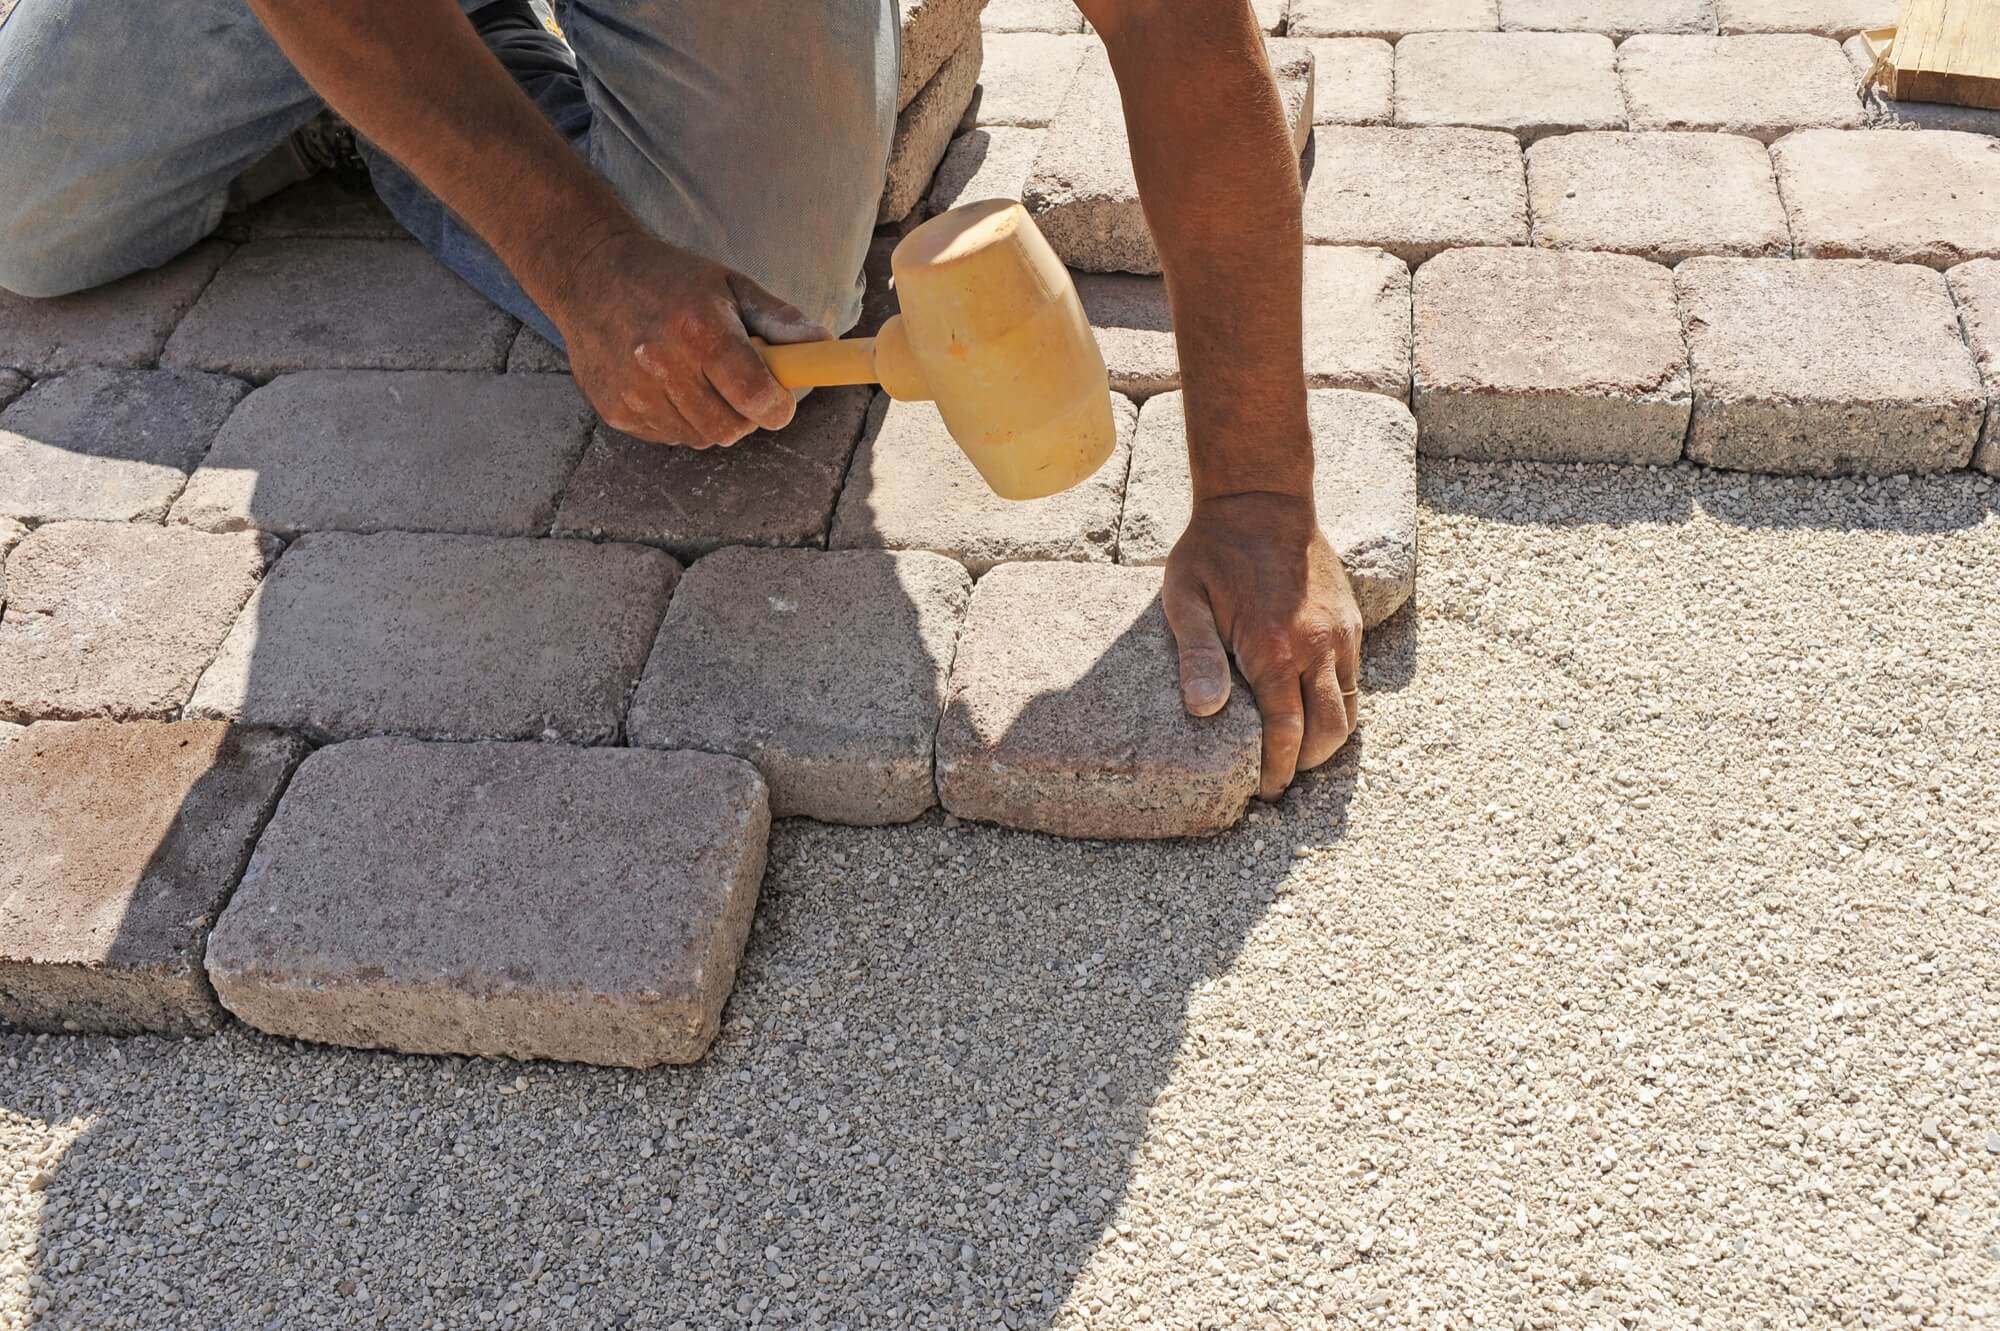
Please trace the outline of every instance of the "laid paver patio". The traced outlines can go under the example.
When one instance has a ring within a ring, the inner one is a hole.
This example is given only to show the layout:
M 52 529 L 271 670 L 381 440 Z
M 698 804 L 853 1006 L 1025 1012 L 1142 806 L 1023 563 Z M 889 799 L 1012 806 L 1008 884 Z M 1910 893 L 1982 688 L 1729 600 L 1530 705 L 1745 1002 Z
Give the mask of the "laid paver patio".
M 1714 0 L 1500 0 L 1499 26 L 1503 31 L 1532 30 L 1600 33 L 1619 40 L 1640 33 L 1682 33 L 1713 34 L 1716 30 Z
M 275 540 L 255 533 L 213 534 L 147 524 L 62 522 L 37 527 L 8 553 L 5 608 L 0 611 L 0 720 L 169 718 L 182 707 L 276 552 Z
M 295 737 L 210 722 L 42 721 L 0 746 L 0 912 L 0 1023 L 38 1031 L 197 1034 L 215 1030 L 224 1020 L 201 964 L 208 932 L 227 900 L 286 779 L 307 748 Z
M 170 521 L 213 531 L 259 529 L 287 536 L 318 530 L 368 532 L 395 529 L 528 536 L 545 535 L 556 515 L 558 496 L 588 440 L 594 415 L 568 376 L 548 374 L 502 375 L 460 372 L 322 371 L 284 375 L 242 401 L 173 506 Z
M 301 765 L 209 941 L 206 970 L 223 1004 L 251 1025 L 284 1036 L 365 1047 L 638 1066 L 697 1060 L 712 1042 L 747 937 L 765 863 L 769 815 L 763 781 L 742 760 L 714 754 L 584 749 L 537 743 L 443 744 L 385 737 L 322 748 Z
M 1319 127 L 1315 133 L 1304 197 L 1304 224 L 1309 243 L 1380 248 L 1414 266 L 1454 246 L 1526 245 L 1530 231 L 1521 145 L 1511 133 L 1464 128 Z
M 545 739 L 590 744 L 613 743 L 620 734 L 627 694 L 638 677 L 680 568 L 667 554 L 636 545 L 409 533 L 310 533 L 294 542 L 248 604 L 195 690 L 186 714 L 286 729 L 326 740 L 387 733 L 451 739 Z M 169 529 L 169 534 L 217 541 L 241 539 Z
M 1859 128 L 1864 119 L 1851 66 L 1837 44 L 1828 38 L 1796 34 L 1741 36 L 1639 35 L 1620 43 L 1616 60 L 1633 131 L 1683 130 L 1743 134 L 1769 143 L 1798 128 Z
M 930 552 L 780 550 L 729 548 L 696 562 L 678 586 L 631 704 L 626 730 L 632 745 L 735 754 L 753 763 L 769 785 L 773 816 L 805 816 L 827 822 L 869 825 L 908 822 L 934 806 L 933 745 L 949 670 L 973 582 L 961 564 Z
M 1790 234 L 1767 148 L 1755 139 L 1731 134 L 1656 132 L 1565 134 L 1536 143 L 1526 154 L 1533 245 L 1550 248 L 1635 254 L 1670 266 L 1697 254 L 1749 257 L 1789 256 Z
M 1054 117 L 1086 53 L 1100 42 L 1093 35 L 1033 33 L 995 34 L 986 38 L 978 91 L 967 113 L 975 127 L 1046 127 Z
M 1462 30 L 1493 31 L 1499 27 L 1499 0 L 1292 0 L 1287 23 L 1288 36 L 1367 36 L 1393 41 L 1407 34 Z
M 960 204 L 992 198 L 1019 199 L 1042 146 L 1044 130 L 994 127 L 973 129 L 955 138 L 932 182 L 926 208 L 935 215 Z
M 1314 61 L 1313 124 L 1387 125 L 1393 121 L 1394 47 L 1378 37 L 1329 37 L 1294 40 L 1312 54 Z
M 97 289 L 52 299 L 28 299 L 0 290 L 0 365 L 38 377 L 82 367 L 146 367 L 156 364 L 172 330 L 210 283 L 229 252 L 226 246 L 205 242 L 160 268 L 135 275 Z
M 1947 284 L 1956 305 L 1962 331 L 1986 387 L 1987 405 L 1980 443 L 1973 459 L 1974 465 L 1989 474 L 2000 476 L 2000 260 L 1982 259 L 1957 266 L 1946 274 Z
M 1843 40 L 1865 30 L 1894 25 L 1899 21 L 1897 0 L 1715 0 L 1719 30 L 1724 33 L 1812 33 Z
M 199 372 L 102 369 L 81 369 L 43 381 L 0 414 L 0 514 L 35 522 L 81 519 L 159 522 L 235 406 L 250 389 L 242 380 Z
M 1816 131 L 1793 134 L 1772 147 L 1772 156 L 1799 257 L 1883 259 L 1946 268 L 1970 259 L 2000 256 L 2000 141 L 1984 135 L 1946 131 L 1872 130 L 1852 132 Z
M 1592 33 L 1512 32 L 1433 32 L 1406 36 L 1395 46 L 1395 123 L 1420 127 L 1460 126 L 1506 130 L 1528 144 L 1552 134 L 1625 128 L 1626 118 L 1611 38 Z

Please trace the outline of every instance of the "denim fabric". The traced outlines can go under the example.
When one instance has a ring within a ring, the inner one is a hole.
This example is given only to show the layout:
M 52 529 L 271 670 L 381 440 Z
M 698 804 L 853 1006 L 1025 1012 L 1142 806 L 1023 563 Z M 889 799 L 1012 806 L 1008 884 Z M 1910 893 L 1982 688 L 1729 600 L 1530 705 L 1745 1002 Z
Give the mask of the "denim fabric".
M 515 72 L 537 105 L 659 236 L 739 270 L 840 332 L 859 319 L 860 280 L 894 126 L 899 30 L 894 0 L 563 0 L 558 17 L 577 58 L 577 74 Z M 0 26 L 0 289 L 32 296 L 64 294 L 167 262 L 220 223 L 231 181 L 324 106 L 239 0 L 22 0 Z M 375 185 L 402 225 L 474 287 L 543 333 L 555 333 L 487 248 L 394 163 L 370 152 Z

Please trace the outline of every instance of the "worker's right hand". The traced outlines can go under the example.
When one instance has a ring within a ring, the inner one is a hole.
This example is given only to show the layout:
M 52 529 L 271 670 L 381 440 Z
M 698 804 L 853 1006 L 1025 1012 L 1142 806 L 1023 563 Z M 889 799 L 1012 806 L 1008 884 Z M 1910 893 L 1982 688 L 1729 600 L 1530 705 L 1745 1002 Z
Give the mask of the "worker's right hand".
M 575 379 L 608 426 L 654 442 L 703 448 L 731 445 L 756 429 L 780 429 L 792 420 L 795 402 L 792 393 L 777 382 L 748 338 L 753 333 L 772 343 L 824 340 L 833 334 L 741 274 L 636 230 L 614 234 L 585 247 L 555 307 L 546 311 L 564 337 Z

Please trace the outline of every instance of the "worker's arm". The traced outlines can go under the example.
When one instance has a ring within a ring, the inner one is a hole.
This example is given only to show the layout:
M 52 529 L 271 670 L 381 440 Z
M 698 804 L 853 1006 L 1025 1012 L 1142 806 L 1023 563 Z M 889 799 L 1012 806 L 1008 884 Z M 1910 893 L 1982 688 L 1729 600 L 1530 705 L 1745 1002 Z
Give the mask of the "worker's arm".
M 734 442 L 755 427 L 777 428 L 791 420 L 794 398 L 773 379 L 747 338 L 746 327 L 771 341 L 799 341 L 829 335 L 747 278 L 651 236 L 609 187 L 546 121 L 484 45 L 453 0 L 248 0 L 252 10 L 302 75 L 356 130 L 404 166 L 489 245 L 526 293 L 562 332 L 577 381 L 609 424 L 649 439 L 702 446 Z
M 1312 492 L 1313 458 L 1307 421 L 1301 326 L 1303 231 L 1298 163 L 1249 0 L 1078 0 L 1104 41 L 1121 91 L 1140 197 L 1162 261 L 1179 352 L 1194 491 L 1194 517 L 1168 559 L 1164 605 L 1178 642 L 1185 706 L 1199 716 L 1220 710 L 1231 688 L 1226 646 L 1254 690 L 1264 724 L 1262 794 L 1275 799 L 1298 770 L 1317 766 L 1338 749 L 1352 730 L 1362 624 L 1344 571 L 1319 530 Z

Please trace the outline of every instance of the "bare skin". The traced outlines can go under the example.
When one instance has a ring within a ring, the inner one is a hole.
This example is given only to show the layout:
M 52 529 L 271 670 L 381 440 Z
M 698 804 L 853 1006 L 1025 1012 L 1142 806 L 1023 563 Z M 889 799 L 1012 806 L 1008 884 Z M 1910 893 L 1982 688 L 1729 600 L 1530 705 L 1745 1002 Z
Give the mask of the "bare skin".
M 1245 0 L 1079 0 L 1105 44 L 1121 89 L 1142 201 L 1163 262 L 1183 368 L 1195 515 L 1167 562 L 1164 604 L 1178 643 L 1184 706 L 1197 716 L 1216 713 L 1229 698 L 1231 655 L 1250 684 L 1263 719 L 1262 797 L 1276 800 L 1297 773 L 1329 759 L 1354 729 L 1361 623 L 1344 570 L 1319 530 L 1313 499 L 1300 322 L 1303 242 L 1299 170 L 1257 27 Z M 658 442 L 715 447 L 790 421 L 794 402 L 763 366 L 748 337 L 792 343 L 831 335 L 744 276 L 651 236 L 540 114 L 484 46 L 452 0 L 249 0 L 251 8 L 307 80 L 355 128 L 404 165 L 490 246 L 564 337 L 577 381 L 609 425 Z

